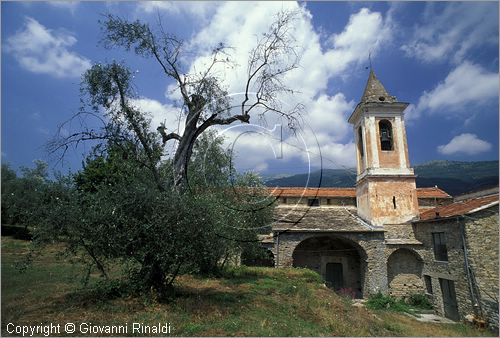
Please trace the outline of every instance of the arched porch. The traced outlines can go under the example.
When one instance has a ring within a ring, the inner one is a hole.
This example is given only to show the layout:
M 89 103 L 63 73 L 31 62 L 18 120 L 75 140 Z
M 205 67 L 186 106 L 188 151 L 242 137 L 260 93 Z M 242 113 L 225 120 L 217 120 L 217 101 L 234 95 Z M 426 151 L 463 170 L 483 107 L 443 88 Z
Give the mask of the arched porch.
M 366 253 L 359 245 L 351 240 L 337 235 L 331 236 L 316 236 L 305 239 L 298 244 L 293 252 L 293 267 L 299 267 L 308 268 L 317 272 L 323 277 L 327 286 L 335 290 L 352 294 L 359 298 L 363 298 L 363 288 L 365 281 L 365 274 L 367 266 L 366 261 Z

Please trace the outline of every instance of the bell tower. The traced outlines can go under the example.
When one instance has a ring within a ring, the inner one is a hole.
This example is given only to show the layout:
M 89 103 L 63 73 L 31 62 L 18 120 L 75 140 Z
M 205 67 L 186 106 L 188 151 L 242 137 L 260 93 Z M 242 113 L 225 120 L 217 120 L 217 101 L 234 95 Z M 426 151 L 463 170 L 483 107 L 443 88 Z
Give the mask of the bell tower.
M 357 169 L 356 192 L 358 215 L 366 221 L 377 226 L 401 224 L 417 218 L 419 213 L 414 172 L 409 163 L 407 140 L 403 116 L 408 103 L 397 101 L 396 97 L 389 95 L 371 68 L 365 89 L 362 97 L 348 121 L 353 125 L 356 145 L 357 161 Z

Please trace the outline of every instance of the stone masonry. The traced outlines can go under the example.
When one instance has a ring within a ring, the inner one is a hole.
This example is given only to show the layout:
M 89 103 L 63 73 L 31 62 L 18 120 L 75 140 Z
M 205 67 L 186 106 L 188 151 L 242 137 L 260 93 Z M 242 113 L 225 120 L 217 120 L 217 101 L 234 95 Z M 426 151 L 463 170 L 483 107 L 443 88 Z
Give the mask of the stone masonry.
M 278 203 L 275 212 L 272 233 L 262 238 L 263 244 L 270 251 L 276 267 L 311 268 L 323 277 L 327 286 L 341 292 L 348 290 L 357 297 L 366 297 L 380 292 L 403 298 L 416 294 L 426 294 L 434 306 L 436 314 L 457 320 L 472 316 L 479 323 L 484 320 L 492 328 L 498 330 L 498 265 L 499 261 L 498 212 L 498 194 L 480 194 L 472 198 L 453 202 L 450 196 L 438 188 L 416 188 L 414 170 L 410 167 L 404 120 L 404 110 L 408 104 L 399 101 L 388 93 L 371 70 L 363 96 L 349 119 L 355 135 L 357 162 L 357 188 L 269 188 Z

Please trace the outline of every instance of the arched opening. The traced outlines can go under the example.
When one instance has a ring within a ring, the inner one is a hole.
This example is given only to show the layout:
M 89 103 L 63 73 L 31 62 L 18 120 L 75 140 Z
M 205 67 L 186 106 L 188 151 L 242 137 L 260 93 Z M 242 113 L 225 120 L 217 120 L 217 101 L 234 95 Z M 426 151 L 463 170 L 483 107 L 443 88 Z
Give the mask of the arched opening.
M 350 240 L 334 236 L 320 236 L 309 238 L 298 244 L 293 253 L 293 267 L 299 267 L 308 268 L 317 272 L 323 277 L 327 286 L 337 291 L 353 295 L 357 298 L 362 298 L 364 281 L 366 266 L 366 255 L 363 249 L 357 244 Z
M 380 138 L 381 150 L 385 151 L 389 151 L 393 150 L 393 139 L 392 126 L 390 122 L 386 120 L 381 120 L 379 123 L 379 132 Z
M 419 255 L 415 252 L 413 250 L 401 248 L 393 252 L 389 257 L 387 262 L 388 284 L 390 294 L 399 297 L 404 297 L 412 294 L 424 292 L 424 287 L 422 277 L 423 262 Z
M 363 141 L 362 129 L 361 126 L 358 129 L 358 149 L 361 157 L 363 157 L 364 156 Z
M 248 252 L 244 251 L 241 256 L 241 264 L 248 266 L 271 267 L 275 266 L 274 254 L 270 250 L 265 248 L 261 248 L 256 252 Z

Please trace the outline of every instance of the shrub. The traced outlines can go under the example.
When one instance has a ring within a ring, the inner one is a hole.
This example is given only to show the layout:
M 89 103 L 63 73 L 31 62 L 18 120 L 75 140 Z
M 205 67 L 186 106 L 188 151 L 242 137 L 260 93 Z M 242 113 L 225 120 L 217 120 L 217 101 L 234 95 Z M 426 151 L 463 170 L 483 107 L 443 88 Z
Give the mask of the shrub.
M 366 303 L 367 308 L 379 310 L 379 309 L 383 309 L 398 312 L 410 312 L 409 306 L 404 301 L 396 299 L 395 297 L 389 295 L 385 295 L 380 292 L 376 294 L 369 297 Z
M 433 309 L 433 306 L 426 295 L 422 294 L 413 294 L 408 297 L 407 302 L 409 305 L 422 309 Z

